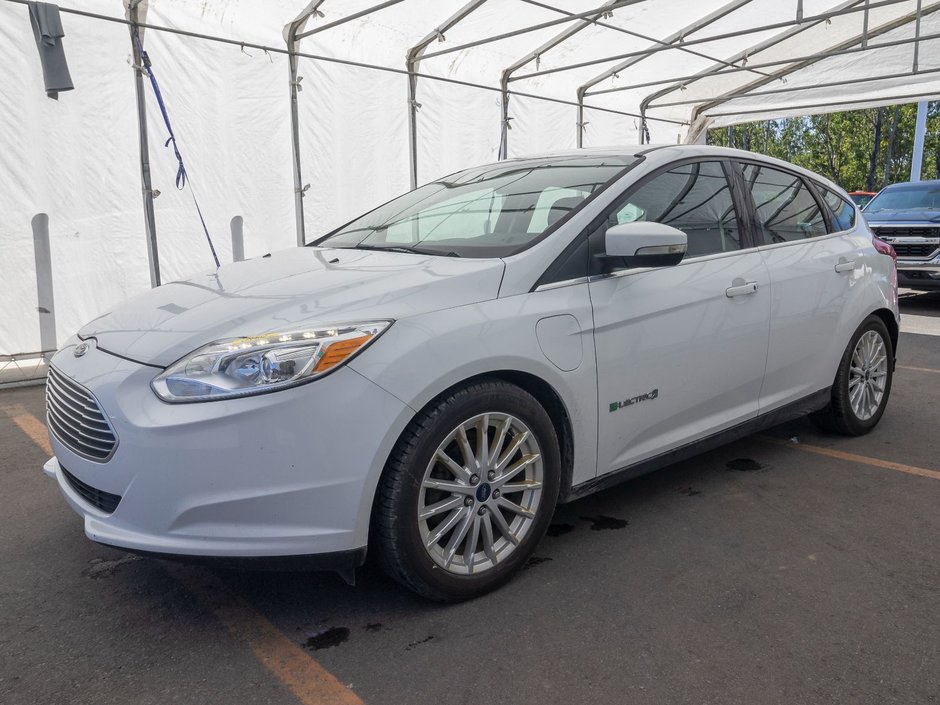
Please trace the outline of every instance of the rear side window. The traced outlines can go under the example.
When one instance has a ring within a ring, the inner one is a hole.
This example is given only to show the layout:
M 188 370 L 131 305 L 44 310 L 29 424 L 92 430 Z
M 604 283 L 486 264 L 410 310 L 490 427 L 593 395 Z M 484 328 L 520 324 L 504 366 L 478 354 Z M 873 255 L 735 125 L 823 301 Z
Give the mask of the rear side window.
M 855 224 L 856 213 L 853 205 L 848 202 L 836 193 L 822 186 L 817 184 L 819 192 L 830 209 L 833 215 L 833 221 L 834 231 L 843 231 L 852 229 Z
M 778 243 L 805 239 L 827 234 L 826 223 L 818 202 L 800 177 L 768 166 L 755 164 L 743 164 L 743 175 L 755 206 L 757 226 L 762 232 L 765 242 Z
M 728 182 L 720 162 L 697 162 L 676 167 L 653 178 L 635 190 L 618 206 L 609 219 L 608 226 L 638 221 L 650 221 L 666 224 L 686 233 L 688 240 L 687 256 L 692 257 L 737 250 L 741 248 L 741 233 Z

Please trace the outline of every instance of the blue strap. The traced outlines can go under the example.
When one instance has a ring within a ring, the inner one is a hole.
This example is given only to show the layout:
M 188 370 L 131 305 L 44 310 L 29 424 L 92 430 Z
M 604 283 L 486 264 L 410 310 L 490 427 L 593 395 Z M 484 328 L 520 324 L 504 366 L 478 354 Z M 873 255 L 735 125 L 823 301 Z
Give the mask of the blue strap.
M 186 171 L 184 164 L 161 92 L 156 78 L 152 70 L 151 63 L 149 56 L 143 48 L 138 28 L 134 27 L 134 38 L 145 69 L 148 75 L 169 136 L 164 145 L 166 147 L 172 144 L 173 151 L 178 163 L 178 168 L 175 181 L 177 189 L 182 190 L 188 183 L 195 207 L 217 268 L 221 266 L 205 221 Z

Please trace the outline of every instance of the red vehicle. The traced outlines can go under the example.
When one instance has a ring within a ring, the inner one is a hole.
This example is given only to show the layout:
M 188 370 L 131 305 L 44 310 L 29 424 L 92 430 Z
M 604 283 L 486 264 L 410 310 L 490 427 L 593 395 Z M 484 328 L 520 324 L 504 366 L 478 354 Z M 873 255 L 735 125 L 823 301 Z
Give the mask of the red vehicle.
M 855 191 L 847 193 L 856 205 L 861 209 L 865 207 L 875 196 L 877 192 L 858 191 Z

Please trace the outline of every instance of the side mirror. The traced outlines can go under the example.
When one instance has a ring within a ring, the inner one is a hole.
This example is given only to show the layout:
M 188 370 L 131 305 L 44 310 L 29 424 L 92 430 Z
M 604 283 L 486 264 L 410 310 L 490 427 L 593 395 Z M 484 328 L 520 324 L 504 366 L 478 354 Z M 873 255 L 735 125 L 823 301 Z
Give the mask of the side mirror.
M 632 222 L 612 226 L 607 229 L 605 236 L 605 256 L 610 257 L 624 257 L 630 267 L 659 267 L 676 265 L 681 261 L 687 251 L 687 234 L 670 226 L 654 222 Z

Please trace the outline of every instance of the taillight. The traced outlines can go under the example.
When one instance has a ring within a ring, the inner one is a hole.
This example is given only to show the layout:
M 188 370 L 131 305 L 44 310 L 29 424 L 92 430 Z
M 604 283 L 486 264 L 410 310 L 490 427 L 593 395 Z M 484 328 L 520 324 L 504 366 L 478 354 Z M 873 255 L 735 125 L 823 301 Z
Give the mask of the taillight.
M 873 235 L 873 242 L 874 246 L 879 253 L 890 256 L 896 263 L 897 259 L 897 254 L 892 245 Z

